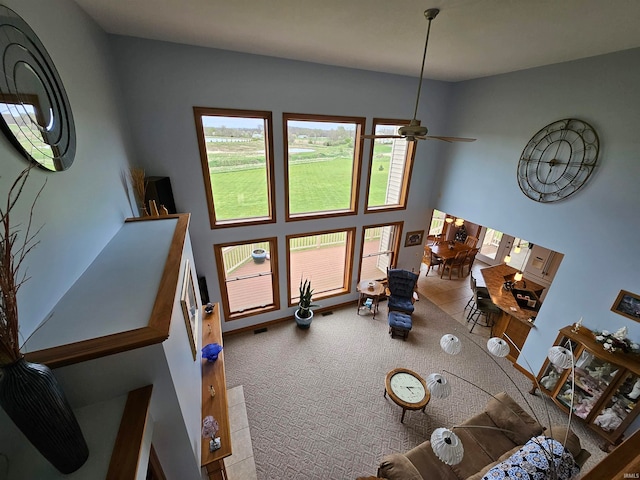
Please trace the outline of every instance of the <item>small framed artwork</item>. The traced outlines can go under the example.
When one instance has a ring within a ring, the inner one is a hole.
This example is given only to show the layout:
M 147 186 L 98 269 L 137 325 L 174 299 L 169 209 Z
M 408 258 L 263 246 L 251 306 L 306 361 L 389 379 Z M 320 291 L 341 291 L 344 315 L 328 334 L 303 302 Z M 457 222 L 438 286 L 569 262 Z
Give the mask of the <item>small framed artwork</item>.
M 418 231 L 407 232 L 405 239 L 405 243 L 404 246 L 407 247 L 421 245 L 423 241 L 424 230 Z
M 624 290 L 621 290 L 610 310 L 614 312 L 626 317 L 640 322 L 640 296 Z
M 197 340 L 199 309 L 197 302 L 192 274 L 189 261 L 187 258 L 185 265 L 181 295 L 181 305 L 185 322 L 190 345 L 194 361 L 197 355 Z

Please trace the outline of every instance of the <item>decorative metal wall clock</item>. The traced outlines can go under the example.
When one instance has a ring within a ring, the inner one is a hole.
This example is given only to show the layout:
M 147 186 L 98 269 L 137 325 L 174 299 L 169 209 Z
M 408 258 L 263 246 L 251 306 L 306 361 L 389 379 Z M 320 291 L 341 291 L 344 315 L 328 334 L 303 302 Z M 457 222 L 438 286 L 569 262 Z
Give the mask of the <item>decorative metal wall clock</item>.
M 591 175 L 597 164 L 599 149 L 599 138 L 592 126 L 585 122 L 577 119 L 563 119 L 547 125 L 533 136 L 524 149 L 520 158 L 517 171 L 518 183 L 523 193 L 533 200 L 544 203 L 551 203 L 565 198 L 573 194 L 583 186 Z
M 58 73 L 44 46 L 35 33 L 23 19 L 9 8 L 0 5 L 0 126 L 7 137 L 20 153 L 43 169 L 54 171 L 65 170 L 71 166 L 74 158 L 76 147 L 75 129 L 69 101 Z

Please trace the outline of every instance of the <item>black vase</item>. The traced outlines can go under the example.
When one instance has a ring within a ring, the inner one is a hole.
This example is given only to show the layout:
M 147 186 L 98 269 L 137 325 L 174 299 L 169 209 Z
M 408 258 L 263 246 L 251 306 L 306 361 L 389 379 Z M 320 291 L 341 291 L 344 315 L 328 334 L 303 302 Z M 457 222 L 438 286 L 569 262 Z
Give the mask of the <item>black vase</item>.
M 52 372 L 47 366 L 28 362 L 22 358 L 12 364 L 0 367 L 0 404 L 11 419 L 27 438 L 50 463 L 63 474 L 69 474 L 80 468 L 87 460 L 89 453 L 87 445 L 75 416 L 61 388 Z

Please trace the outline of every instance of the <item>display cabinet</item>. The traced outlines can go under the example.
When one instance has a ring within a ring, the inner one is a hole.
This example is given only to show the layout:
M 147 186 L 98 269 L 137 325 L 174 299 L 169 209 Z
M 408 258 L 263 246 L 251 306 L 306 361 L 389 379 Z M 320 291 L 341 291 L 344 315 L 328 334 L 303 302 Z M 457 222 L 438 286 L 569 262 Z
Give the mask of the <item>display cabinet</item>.
M 571 325 L 561 329 L 554 345 L 559 345 L 571 350 L 574 355 L 574 375 L 571 374 L 571 369 L 563 370 L 556 367 L 546 359 L 540 371 L 531 393 L 539 388 L 567 413 L 571 408 L 575 418 L 580 419 L 612 445 L 619 444 L 626 429 L 640 412 L 637 403 L 640 396 L 640 356 L 621 352 L 608 353 L 596 340 L 593 332 L 583 326 L 575 333 Z

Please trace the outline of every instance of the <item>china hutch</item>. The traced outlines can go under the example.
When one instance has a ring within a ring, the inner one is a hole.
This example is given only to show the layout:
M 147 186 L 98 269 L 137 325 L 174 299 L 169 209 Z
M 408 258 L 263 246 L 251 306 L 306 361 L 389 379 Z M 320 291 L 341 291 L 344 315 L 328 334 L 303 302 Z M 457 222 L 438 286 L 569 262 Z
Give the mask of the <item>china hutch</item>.
M 555 343 L 573 351 L 575 378 L 572 378 L 571 369 L 562 370 L 545 360 L 531 393 L 539 388 L 567 413 L 572 408 L 574 418 L 580 419 L 601 436 L 611 445 L 616 445 L 620 442 L 625 431 L 639 413 L 640 409 L 637 404 L 640 397 L 640 355 L 618 351 L 610 352 L 604 349 L 602 344 L 596 341 L 594 333 L 583 326 L 576 332 L 571 325 L 561 329 Z M 575 382 L 575 387 L 572 400 L 572 386 Z

